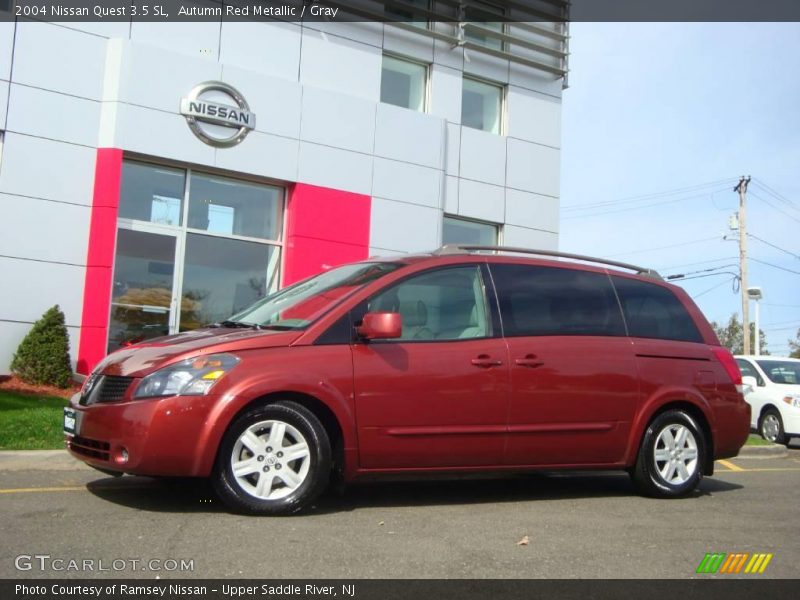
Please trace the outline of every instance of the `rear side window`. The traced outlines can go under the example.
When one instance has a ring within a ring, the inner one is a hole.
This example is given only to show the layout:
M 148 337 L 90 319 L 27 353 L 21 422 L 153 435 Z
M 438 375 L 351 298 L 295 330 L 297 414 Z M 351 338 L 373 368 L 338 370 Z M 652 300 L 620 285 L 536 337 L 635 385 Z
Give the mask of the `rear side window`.
M 649 338 L 693 342 L 703 342 L 702 337 L 690 315 L 684 306 L 671 290 L 662 286 L 624 277 L 611 276 L 613 283 L 616 288 L 627 324 L 629 335 L 633 337 Z
M 611 282 L 605 274 L 553 267 L 544 267 L 516 264 L 491 264 L 490 269 L 496 286 L 505 335 L 509 337 L 522 336 L 590 335 L 595 336 L 624 336 L 626 331 Z

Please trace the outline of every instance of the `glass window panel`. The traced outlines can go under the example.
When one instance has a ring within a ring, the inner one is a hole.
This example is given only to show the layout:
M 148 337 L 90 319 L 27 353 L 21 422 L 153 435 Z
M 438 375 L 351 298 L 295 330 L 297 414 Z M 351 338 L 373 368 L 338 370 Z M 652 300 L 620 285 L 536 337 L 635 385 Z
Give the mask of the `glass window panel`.
M 500 133 L 502 98 L 503 87 L 464 77 L 463 81 L 462 100 L 462 124 L 466 126 L 497 134 Z
M 273 240 L 279 239 L 281 230 L 283 192 L 281 188 L 240 181 L 222 177 L 193 173 L 191 178 L 188 219 L 188 227 L 226 235 L 236 235 Z
M 265 296 L 272 280 L 277 273 L 279 250 L 273 246 L 252 242 L 188 233 L 186 243 L 180 322 L 180 331 L 193 329 L 226 319 L 232 315 L 239 312 Z
M 455 243 L 481 245 L 497 245 L 498 239 L 498 228 L 496 225 L 471 221 L 460 219 L 445 217 L 443 224 L 443 244 L 451 244 Z
M 490 267 L 498 296 L 505 334 L 509 336 L 566 336 L 573 335 L 610 336 L 624 336 L 626 332 L 613 287 L 607 275 L 577 270 L 514 264 L 492 264 Z
M 122 168 L 119 217 L 175 226 L 181 225 L 181 207 L 185 186 L 185 172 L 182 170 L 135 162 L 125 161 Z
M 428 28 L 428 19 L 421 19 L 419 15 L 415 13 L 413 8 L 405 8 L 386 5 L 384 8 L 384 13 L 389 20 L 396 20 L 405 22 L 417 27 L 424 28 Z M 413 5 L 414 8 L 420 8 L 426 10 L 430 10 L 430 0 L 404 0 L 406 4 Z
M 118 233 L 113 283 L 109 341 L 109 352 L 122 346 L 169 333 L 169 319 L 172 294 L 176 239 L 171 236 L 120 229 Z
M 467 22 L 472 22 L 481 27 L 494 30 L 502 33 L 505 25 L 501 22 L 496 22 L 486 21 L 490 18 L 488 13 L 502 17 L 505 13 L 504 8 L 490 3 L 473 0 L 471 4 L 466 7 L 465 17 Z M 465 35 L 466 40 L 479 44 L 486 47 L 498 50 L 503 50 L 503 43 L 500 39 L 487 35 L 467 31 Z
M 670 289 L 654 284 L 624 277 L 612 276 L 612 280 L 624 313 L 629 335 L 635 337 L 662 339 L 702 343 L 702 338 L 692 318 L 685 307 Z
M 427 75 L 427 66 L 418 63 L 402 60 L 388 56 L 383 56 L 383 63 L 381 85 L 381 102 L 390 104 L 422 112 L 425 108 L 425 91 Z
M 402 340 L 452 340 L 485 337 L 490 334 L 482 281 L 479 268 L 474 266 L 468 266 L 427 272 L 408 279 L 382 292 L 369 300 L 367 312 L 399 312 L 402 317 Z

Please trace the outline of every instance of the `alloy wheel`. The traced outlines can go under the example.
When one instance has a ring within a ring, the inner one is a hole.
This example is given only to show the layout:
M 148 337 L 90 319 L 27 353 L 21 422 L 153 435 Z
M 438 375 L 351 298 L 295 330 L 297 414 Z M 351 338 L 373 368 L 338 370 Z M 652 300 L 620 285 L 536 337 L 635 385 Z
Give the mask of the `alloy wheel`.
M 691 430 L 683 424 L 673 423 L 664 428 L 657 436 L 653 457 L 656 469 L 664 481 L 673 485 L 683 484 L 693 476 L 698 467 L 698 451 L 697 442 Z

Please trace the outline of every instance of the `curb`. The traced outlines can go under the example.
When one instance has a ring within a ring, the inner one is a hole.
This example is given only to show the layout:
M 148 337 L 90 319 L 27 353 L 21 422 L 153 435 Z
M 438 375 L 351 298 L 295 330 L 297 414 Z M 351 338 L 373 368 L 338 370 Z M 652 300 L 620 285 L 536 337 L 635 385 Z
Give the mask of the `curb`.
M 17 471 L 77 471 L 89 468 L 85 463 L 74 458 L 65 449 L 60 450 L 0 450 L 0 472 Z
M 788 456 L 789 452 L 786 446 L 777 444 L 770 444 L 772 445 L 752 446 L 746 445 L 742 447 L 737 457 L 736 458 L 744 459 L 755 458 L 783 458 Z

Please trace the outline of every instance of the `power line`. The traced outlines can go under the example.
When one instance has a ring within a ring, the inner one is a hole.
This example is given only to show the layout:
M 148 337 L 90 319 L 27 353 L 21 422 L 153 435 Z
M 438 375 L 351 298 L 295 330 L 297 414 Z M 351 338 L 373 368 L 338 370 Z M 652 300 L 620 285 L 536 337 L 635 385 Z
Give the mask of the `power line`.
M 796 210 L 800 211 L 800 208 L 794 201 L 790 200 L 772 188 L 760 179 L 754 179 L 755 183 L 767 193 L 776 199 L 793 208 Z
M 800 259 L 800 255 L 794 253 L 769 242 L 753 234 L 749 233 L 747 235 L 752 238 L 757 240 L 765 244 L 792 256 L 796 258 Z
M 655 251 L 686 246 L 714 240 L 720 240 L 719 236 L 712 237 L 689 241 L 680 243 L 657 247 L 620 253 L 609 255 L 609 257 L 614 257 L 637 254 Z
M 717 181 L 665 191 L 633 196 L 625 197 L 613 200 L 582 204 L 564 205 L 561 209 L 566 212 L 580 211 L 621 204 L 628 204 L 642 201 L 653 200 L 659 198 L 697 191 L 704 188 L 713 187 L 726 187 L 736 179 L 734 177 Z
M 760 200 L 785 216 L 799 223 L 800 223 L 800 219 L 786 212 L 780 208 L 776 206 L 771 202 L 764 198 L 752 192 L 751 193 L 752 196 Z
M 799 308 L 800 308 L 800 305 L 794 304 L 782 304 L 770 303 L 762 302 L 762 305 L 767 306 L 778 307 Z
M 571 220 L 583 218 L 587 218 L 630 211 L 639 210 L 685 201 L 708 196 L 708 192 L 700 194 L 673 199 L 663 201 L 645 205 L 633 206 L 625 208 L 620 208 L 612 210 L 608 210 L 587 214 L 564 216 L 562 220 Z
M 724 258 L 711 259 L 703 261 L 699 261 L 690 263 L 686 263 L 664 267 L 658 267 L 657 270 L 661 271 L 665 271 L 674 269 L 682 267 L 693 266 L 718 262 L 729 260 L 735 260 L 737 257 L 722 257 Z
M 796 271 L 777 265 L 751 257 L 749 257 L 749 260 L 768 266 L 785 271 L 795 274 L 800 275 L 800 271 Z
M 700 297 L 736 279 L 736 277 L 734 277 L 715 285 L 700 293 L 693 296 L 695 299 Z

